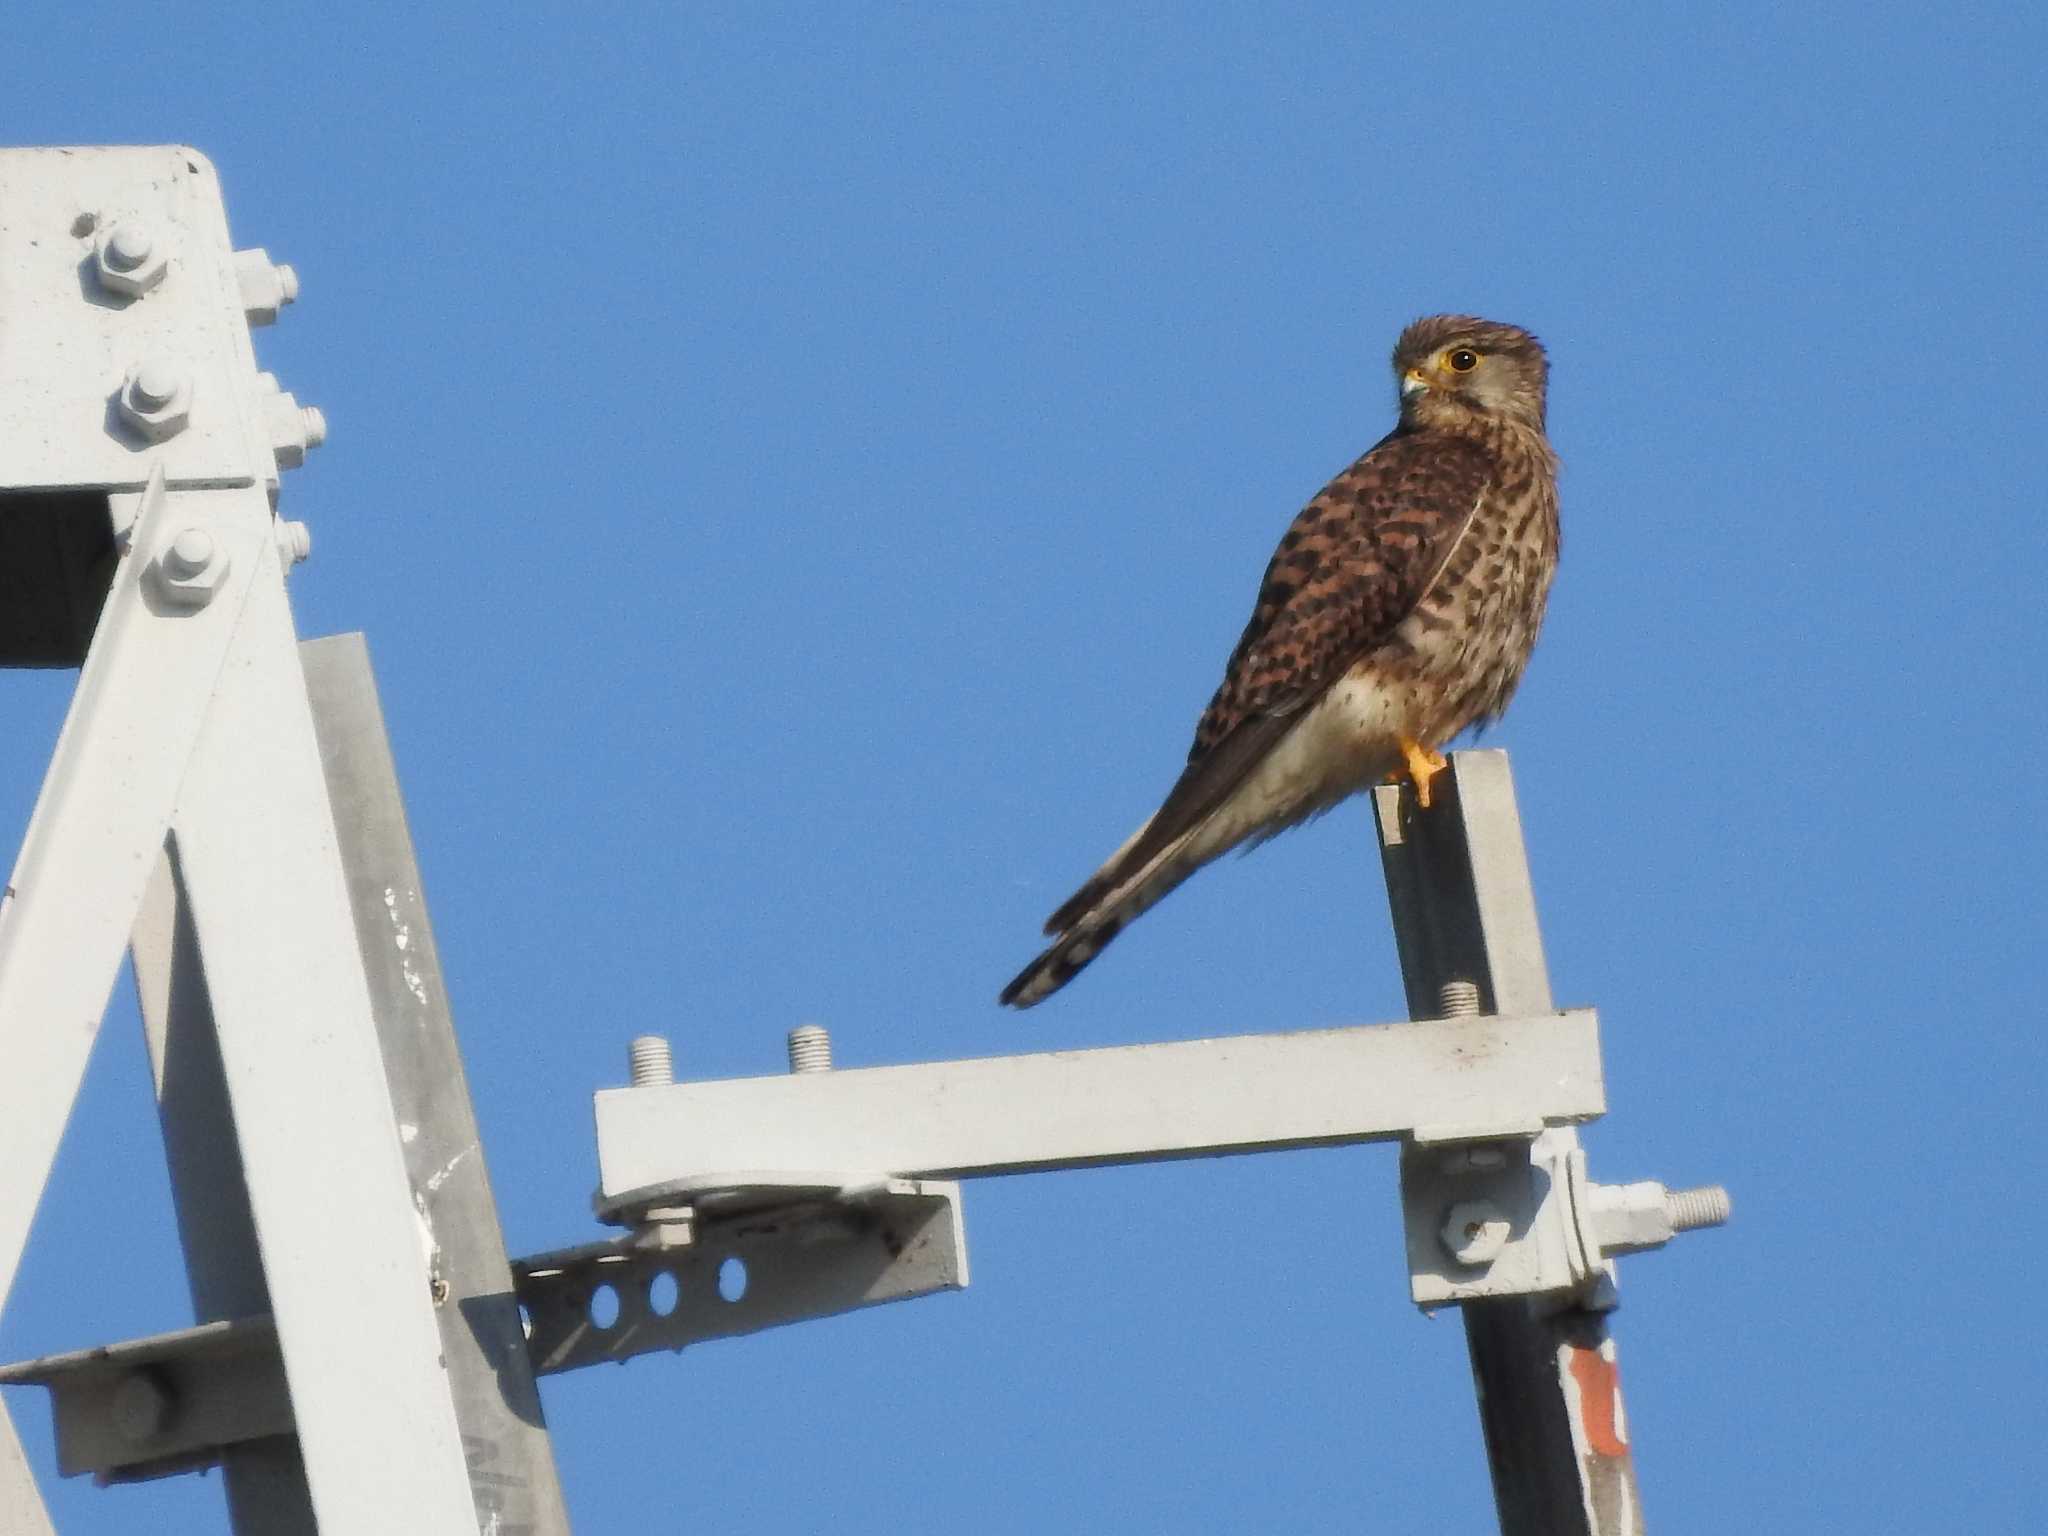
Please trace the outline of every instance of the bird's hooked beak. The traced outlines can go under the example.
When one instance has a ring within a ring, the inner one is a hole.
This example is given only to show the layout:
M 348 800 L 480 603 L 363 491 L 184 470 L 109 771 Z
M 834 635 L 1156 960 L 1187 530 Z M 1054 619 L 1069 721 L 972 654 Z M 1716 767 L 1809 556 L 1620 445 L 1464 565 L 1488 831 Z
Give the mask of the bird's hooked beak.
M 1405 401 L 1429 388 L 1429 381 L 1418 366 L 1407 371 L 1401 380 L 1400 387 L 1401 398 Z

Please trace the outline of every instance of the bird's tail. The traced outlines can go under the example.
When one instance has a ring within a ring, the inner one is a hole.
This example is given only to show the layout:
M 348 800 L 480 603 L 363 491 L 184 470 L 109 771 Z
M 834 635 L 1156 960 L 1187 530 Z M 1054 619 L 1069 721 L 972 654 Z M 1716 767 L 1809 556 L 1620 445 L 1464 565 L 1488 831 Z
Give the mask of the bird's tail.
M 1035 1005 L 1068 983 L 1113 941 L 1121 930 L 1179 885 L 1208 860 L 1190 855 L 1196 828 L 1169 843 L 1136 871 L 1109 886 L 1105 878 L 1118 862 L 1117 856 L 1054 917 L 1065 921 L 1058 937 L 1003 989 L 999 1002 L 1022 1009 Z

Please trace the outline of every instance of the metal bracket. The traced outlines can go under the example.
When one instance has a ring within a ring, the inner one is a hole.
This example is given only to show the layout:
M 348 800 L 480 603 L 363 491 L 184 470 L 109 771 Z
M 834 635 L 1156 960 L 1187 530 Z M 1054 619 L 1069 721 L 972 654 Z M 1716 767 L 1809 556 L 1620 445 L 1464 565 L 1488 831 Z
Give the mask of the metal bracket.
M 291 1401 L 274 1321 L 264 1316 L 215 1322 L 137 1340 L 49 1356 L 0 1368 L 0 1385 L 41 1385 L 50 1391 L 60 1474 L 67 1476 L 91 1473 L 102 1483 L 148 1480 L 213 1465 L 227 1446 L 294 1431 Z
M 795 1184 L 769 1187 L 711 1202 L 690 1220 L 663 1211 L 621 1238 L 513 1261 L 515 1295 L 528 1324 L 527 1345 L 534 1375 L 553 1374 L 967 1286 L 968 1272 L 958 1186 L 941 1182 L 890 1180 L 860 1190 Z M 61 1473 L 91 1473 L 104 1483 L 147 1480 L 212 1466 L 236 1445 L 296 1431 L 274 1322 L 258 1315 L 0 1367 L 0 1385 L 39 1385 L 50 1391 Z M 486 1306 L 500 1298 L 480 1297 L 457 1305 Z
M 1677 1231 L 1722 1224 L 1730 1213 L 1729 1198 L 1718 1186 L 1671 1192 L 1655 1181 L 1612 1187 L 1591 1182 L 1585 1153 L 1573 1137 L 1546 1131 L 1531 1138 L 1432 1145 L 1413 1139 L 1402 1148 L 1401 1185 L 1413 1301 L 1424 1308 L 1488 1298 L 1581 1291 L 1591 1300 L 1612 1294 L 1605 1283 L 1613 1256 L 1663 1246 Z
M 957 1184 L 890 1179 L 863 1192 L 801 1185 L 759 1191 L 759 1203 L 734 1200 L 684 1213 L 655 1211 L 648 1226 L 625 1238 L 515 1262 L 519 1298 L 531 1321 L 529 1345 L 537 1373 L 552 1373 L 720 1338 L 967 1286 L 968 1270 Z M 597 1307 L 609 1287 L 616 1315 L 601 1323 Z
M 1603 1275 L 1606 1255 L 1668 1241 L 1662 1185 L 1610 1192 L 1586 1179 L 1584 1154 L 1562 1129 L 1602 1112 L 1596 1018 L 1586 1009 L 1520 1018 L 1472 1014 L 1394 1024 L 832 1071 L 829 1038 L 814 1024 L 799 1032 L 818 1062 L 779 1076 L 674 1084 L 665 1041 L 648 1036 L 634 1042 L 636 1086 L 596 1095 L 602 1218 L 641 1223 L 656 1209 L 703 1212 L 711 1202 L 772 1197 L 778 1188 L 843 1185 L 863 1176 L 815 1169 L 885 1169 L 906 1176 L 968 1177 L 1391 1139 L 1403 1142 L 1402 1193 L 1414 1301 L 1423 1306 L 1579 1289 Z

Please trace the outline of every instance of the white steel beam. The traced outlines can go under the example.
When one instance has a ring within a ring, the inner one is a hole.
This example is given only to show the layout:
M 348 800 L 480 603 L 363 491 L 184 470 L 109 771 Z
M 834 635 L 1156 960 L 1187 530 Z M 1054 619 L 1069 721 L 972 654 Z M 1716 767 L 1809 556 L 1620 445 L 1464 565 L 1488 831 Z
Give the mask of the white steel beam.
M 89 1055 L 214 685 L 247 595 L 258 545 L 268 539 L 269 510 L 262 490 L 167 493 L 160 471 L 145 490 L 12 877 L 0 898 L 0 1154 L 0 1305 L 4 1307 L 35 1210 Z M 156 589 L 159 560 L 184 518 L 218 510 L 230 525 L 236 501 L 252 502 L 259 535 L 220 528 L 227 564 L 223 587 L 197 609 L 166 604 Z
M 284 1357 L 308 1484 L 323 1536 L 367 1536 L 401 1530 L 451 1536 L 477 1527 L 430 1294 L 431 1278 L 401 1154 L 276 547 L 261 551 L 249 601 L 178 800 L 172 831 L 205 969 L 259 1246 Z
M 603 1091 L 595 1096 L 602 1208 L 610 1210 L 714 1188 L 827 1173 L 951 1178 L 1389 1139 L 1410 1134 L 1515 1134 L 1595 1118 L 1604 1111 L 1595 1015 L 1579 1010 L 1520 1019 L 1482 1018 L 1343 1028 Z

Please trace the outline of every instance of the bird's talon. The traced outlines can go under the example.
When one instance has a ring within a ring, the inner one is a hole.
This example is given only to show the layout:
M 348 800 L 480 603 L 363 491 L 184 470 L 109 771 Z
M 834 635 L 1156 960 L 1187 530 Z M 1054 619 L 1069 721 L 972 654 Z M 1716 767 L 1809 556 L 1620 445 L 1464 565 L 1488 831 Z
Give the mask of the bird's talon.
M 1447 766 L 1447 758 L 1413 740 L 1403 737 L 1399 744 L 1405 762 L 1407 776 L 1415 783 L 1418 804 L 1421 809 L 1429 809 L 1432 801 L 1431 786 L 1433 778 Z

